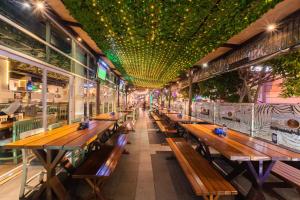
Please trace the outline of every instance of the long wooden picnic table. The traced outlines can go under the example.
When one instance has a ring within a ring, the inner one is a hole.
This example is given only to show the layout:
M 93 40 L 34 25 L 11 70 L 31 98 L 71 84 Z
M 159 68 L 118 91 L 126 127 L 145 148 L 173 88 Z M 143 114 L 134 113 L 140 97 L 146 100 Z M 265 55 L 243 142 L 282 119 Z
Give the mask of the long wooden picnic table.
M 92 117 L 93 120 L 108 121 L 117 121 L 121 119 L 124 115 L 122 112 L 118 112 L 113 115 L 110 113 L 103 113 L 98 115 L 94 117 Z
M 102 136 L 114 123 L 113 121 L 89 121 L 89 128 L 82 130 L 77 130 L 79 126 L 79 123 L 68 125 L 49 131 L 44 132 L 6 145 L 5 148 L 10 149 L 31 149 L 40 161 L 47 172 L 47 180 L 42 186 L 37 194 L 36 198 L 46 189 L 47 193 L 46 194 L 48 200 L 52 199 L 52 192 L 54 192 L 58 199 L 71 199 L 65 188 L 58 178 L 57 178 L 55 169 L 65 156 L 66 153 L 73 150 L 82 149 L 89 144 Z
M 176 123 L 204 123 L 204 121 L 200 119 L 187 115 L 183 114 L 182 117 L 179 117 L 178 114 L 171 113 L 168 113 L 164 115 L 169 118 L 172 121 Z
M 208 146 L 212 147 L 229 160 L 233 161 L 237 161 L 239 162 L 231 173 L 227 174 L 227 177 L 230 181 L 247 170 L 253 179 L 253 186 L 249 193 L 255 199 L 264 199 L 262 192 L 262 186 L 263 184 L 269 176 L 272 169 L 276 161 L 300 161 L 300 154 L 281 147 L 246 135 L 229 129 L 226 137 L 217 136 L 213 131 L 220 126 L 209 124 L 181 124 L 182 127 L 199 140 L 199 145 L 196 149 L 203 155 L 210 160 L 212 160 Z

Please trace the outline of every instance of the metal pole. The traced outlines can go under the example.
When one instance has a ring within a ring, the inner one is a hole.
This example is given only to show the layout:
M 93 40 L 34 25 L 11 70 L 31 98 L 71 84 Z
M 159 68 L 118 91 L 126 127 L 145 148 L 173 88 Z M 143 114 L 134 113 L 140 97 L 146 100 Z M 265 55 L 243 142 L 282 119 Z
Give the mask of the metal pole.
M 189 70 L 189 96 L 188 107 L 189 105 L 188 110 L 188 115 L 191 116 L 192 112 L 192 106 L 191 108 L 192 102 L 192 70 Z
M 169 89 L 169 93 L 168 97 L 169 95 L 168 102 L 168 109 L 172 109 L 170 108 L 171 102 L 171 86 Z
M 254 135 L 254 121 L 255 117 L 254 119 L 255 115 L 255 105 L 256 104 L 252 103 L 251 108 L 251 123 L 250 136 L 253 137 Z
M 98 116 L 100 113 L 100 103 L 101 105 L 100 98 L 100 80 L 98 80 L 97 83 L 96 100 L 96 110 Z
M 43 121 L 43 128 L 45 132 L 47 129 L 47 125 L 48 127 L 47 122 L 47 70 L 45 69 L 43 70 L 42 83 L 42 103 L 43 109 L 42 107 Z

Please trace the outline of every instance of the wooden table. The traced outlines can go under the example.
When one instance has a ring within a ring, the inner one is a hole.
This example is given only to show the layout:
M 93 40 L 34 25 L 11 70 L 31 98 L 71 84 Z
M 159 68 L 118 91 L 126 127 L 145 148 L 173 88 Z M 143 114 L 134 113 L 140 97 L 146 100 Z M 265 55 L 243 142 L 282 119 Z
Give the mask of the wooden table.
M 159 114 L 178 114 L 181 112 L 171 110 L 163 109 L 165 110 L 161 110 L 160 109 Z
M 186 115 L 182 115 L 182 117 L 178 117 L 178 114 L 172 114 L 168 113 L 164 115 L 166 116 L 172 121 L 176 123 L 204 123 L 204 121 L 200 119 L 190 116 Z
M 77 130 L 79 123 L 64 126 L 60 128 L 49 131 L 11 143 L 7 144 L 4 148 L 11 149 L 31 149 L 36 156 L 41 162 L 43 166 L 47 172 L 47 180 L 42 186 L 40 190 L 36 195 L 40 196 L 43 190 L 47 191 L 46 195 L 48 200 L 52 199 L 53 191 L 59 199 L 70 199 L 70 197 L 63 185 L 57 177 L 55 170 L 57 166 L 63 159 L 67 151 L 74 151 L 72 150 L 82 149 L 89 144 L 99 138 L 113 125 L 113 121 L 91 121 L 88 129 L 82 130 Z
M 117 121 L 121 119 L 124 115 L 122 112 L 118 112 L 113 115 L 109 114 L 111 113 L 106 113 L 100 114 L 92 118 L 93 120 L 108 121 Z
M 219 127 L 215 125 L 205 124 L 182 124 L 182 126 L 192 135 L 200 140 L 197 149 L 200 153 L 210 160 L 212 159 L 209 150 L 208 146 L 211 146 L 228 159 L 232 161 L 240 161 L 235 163 L 237 165 L 232 172 L 226 175 L 229 181 L 233 179 L 247 170 L 253 179 L 253 186 L 247 195 L 254 199 L 264 199 L 262 192 L 263 183 L 267 180 L 276 161 L 300 161 L 300 154 L 261 140 L 253 138 L 241 133 L 231 130 L 228 131 L 226 137 L 220 137 L 213 133 L 214 128 Z

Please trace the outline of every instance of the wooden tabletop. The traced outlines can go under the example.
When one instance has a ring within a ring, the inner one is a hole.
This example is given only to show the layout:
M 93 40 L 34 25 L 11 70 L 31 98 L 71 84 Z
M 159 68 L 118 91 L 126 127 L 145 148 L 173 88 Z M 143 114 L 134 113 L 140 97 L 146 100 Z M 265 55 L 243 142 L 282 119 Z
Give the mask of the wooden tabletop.
M 5 149 L 11 149 L 15 148 L 20 149 L 48 149 L 69 150 L 80 149 L 91 143 L 93 141 L 98 137 L 105 133 L 110 127 L 114 125 L 114 121 L 90 121 L 89 128 L 82 130 L 77 130 L 79 123 L 68 125 L 49 131 L 45 132 L 11 143 L 5 145 Z
M 123 114 L 122 112 L 118 112 L 113 115 L 109 114 L 111 113 L 106 113 L 100 114 L 92 118 L 94 120 L 109 121 L 118 121 L 121 117 L 122 119 Z
M 300 161 L 300 154 L 286 149 L 276 145 L 254 138 L 248 136 L 242 133 L 237 132 L 232 130 L 227 130 L 227 137 L 220 137 L 213 133 L 213 130 L 219 126 L 207 124 L 182 124 L 182 128 L 183 127 L 192 134 L 200 139 L 209 146 L 213 147 L 215 149 L 230 160 L 238 160 L 242 161 L 251 160 L 251 161 L 264 160 Z
M 165 110 L 161 110 L 160 113 L 163 114 L 177 114 L 181 113 L 177 111 L 164 109 Z
M 203 120 L 195 118 L 196 117 L 192 117 L 187 115 L 182 115 L 182 117 L 178 117 L 178 114 L 165 114 L 171 121 L 176 122 L 194 123 L 199 122 L 197 123 L 201 122 L 205 122 Z

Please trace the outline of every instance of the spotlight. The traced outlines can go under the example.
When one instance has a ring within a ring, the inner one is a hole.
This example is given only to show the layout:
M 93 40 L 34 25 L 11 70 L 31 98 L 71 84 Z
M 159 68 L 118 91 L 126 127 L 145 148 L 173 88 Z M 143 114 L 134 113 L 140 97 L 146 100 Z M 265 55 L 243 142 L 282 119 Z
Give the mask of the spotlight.
M 203 63 L 202 66 L 204 68 L 208 67 L 208 63 Z
M 42 11 L 43 10 L 45 9 L 45 5 L 43 1 L 37 1 L 35 4 L 35 5 L 37 9 Z
M 271 32 L 275 31 L 277 27 L 276 24 L 269 24 L 267 27 L 267 31 L 270 32 Z

